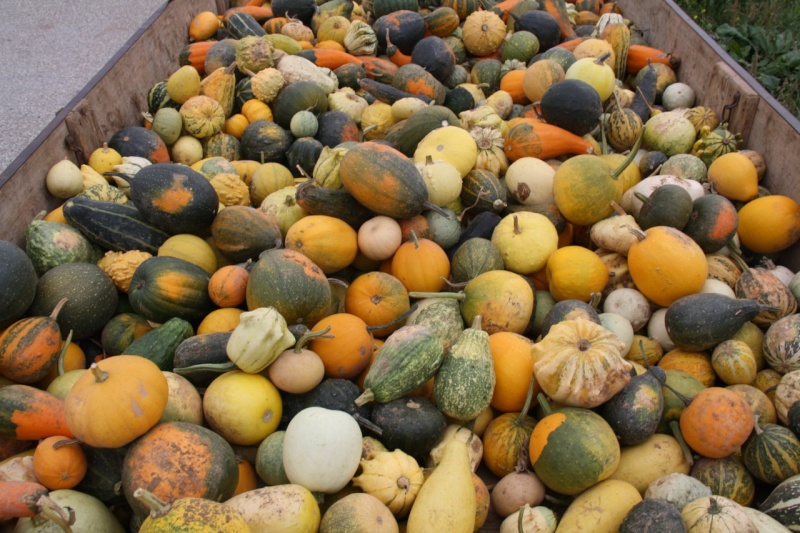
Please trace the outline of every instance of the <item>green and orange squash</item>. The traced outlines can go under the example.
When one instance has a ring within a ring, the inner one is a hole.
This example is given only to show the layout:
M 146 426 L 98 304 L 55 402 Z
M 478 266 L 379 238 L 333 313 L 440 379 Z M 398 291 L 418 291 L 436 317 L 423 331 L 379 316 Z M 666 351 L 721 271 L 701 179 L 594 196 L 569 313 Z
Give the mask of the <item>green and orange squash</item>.
M 65 417 L 63 400 L 45 391 L 28 385 L 18 384 L 12 384 L 0 388 L 0 436 L 20 440 L 37 440 L 51 436 L 61 435 L 71 437 L 72 433 L 69 428 Z
M 177 258 L 166 256 L 157 256 L 146 260 L 134 272 L 129 291 L 129 300 L 135 312 L 152 321 L 162 323 L 174 317 L 182 318 L 193 324 L 197 323 L 214 308 L 208 293 L 209 274 L 199 266 Z
M 153 131 L 141 126 L 130 126 L 116 131 L 108 141 L 108 147 L 114 149 L 123 157 L 130 156 L 142 157 L 148 159 L 153 163 L 166 163 L 170 162 L 170 156 L 166 145 L 162 139 Z
M 249 258 L 255 260 L 262 251 L 278 246 L 281 240 L 281 232 L 274 218 L 263 211 L 249 206 L 230 206 L 218 212 L 211 224 L 211 233 L 214 244 L 224 256 L 234 263 L 246 262 Z
M 149 222 L 170 234 L 195 233 L 203 231 L 210 225 L 216 214 L 219 206 L 219 199 L 216 191 L 204 175 L 187 167 L 173 164 L 155 164 L 146 167 L 137 173 L 131 184 L 131 198 L 135 206 Z
M 47 375 L 57 363 L 62 343 L 62 335 L 56 317 L 66 303 L 66 299 L 62 299 L 56 306 L 50 316 L 37 316 L 21 319 L 10 326 L 0 334 L 0 374 L 18 383 L 29 384 L 35 383 Z

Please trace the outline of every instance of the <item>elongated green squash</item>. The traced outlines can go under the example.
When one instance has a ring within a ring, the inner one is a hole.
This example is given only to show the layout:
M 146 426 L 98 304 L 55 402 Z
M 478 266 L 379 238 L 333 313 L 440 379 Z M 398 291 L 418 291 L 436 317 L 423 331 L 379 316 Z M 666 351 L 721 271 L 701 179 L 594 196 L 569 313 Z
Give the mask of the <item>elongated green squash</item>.
M 495 374 L 489 342 L 489 334 L 480 329 L 481 318 L 478 314 L 471 327 L 461 332 L 456 342 L 451 348 L 438 371 L 434 383 L 433 392 L 438 406 L 445 414 L 458 420 L 473 420 L 484 409 L 490 405 L 495 385 Z
M 139 250 L 147 252 L 153 255 L 157 255 L 158 249 L 169 237 L 167 233 L 148 223 L 136 207 L 132 205 L 124 205 L 113 202 L 98 201 L 79 197 L 75 197 L 66 201 L 63 207 L 64 216 L 68 222 L 90 240 L 105 249 L 124 252 L 131 250 Z
M 151 360 L 162 370 L 172 371 L 175 351 L 180 343 L 194 334 L 194 329 L 190 323 L 178 317 L 174 317 L 136 339 L 124 350 L 124 354 L 131 355 L 139 355 Z
M 427 326 L 416 324 L 401 327 L 389 336 L 379 350 L 364 380 L 364 393 L 354 402 L 360 406 L 374 400 L 379 403 L 385 403 L 399 398 L 409 393 L 426 382 L 435 374 L 442 362 L 444 355 L 441 339 Z
M 736 299 L 713 293 L 699 293 L 682 297 L 670 305 L 665 316 L 665 323 L 668 335 L 675 345 L 682 350 L 699 352 L 706 350 L 729 338 L 747 322 L 758 315 L 762 308 L 756 301 L 742 298 Z

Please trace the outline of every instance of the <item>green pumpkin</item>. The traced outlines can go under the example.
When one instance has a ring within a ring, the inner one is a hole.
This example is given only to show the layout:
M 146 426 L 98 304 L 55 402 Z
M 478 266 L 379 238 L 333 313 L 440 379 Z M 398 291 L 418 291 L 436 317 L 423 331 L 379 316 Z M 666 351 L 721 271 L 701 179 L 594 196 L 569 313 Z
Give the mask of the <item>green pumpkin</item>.
M 754 431 L 743 446 L 742 453 L 744 464 L 754 477 L 761 481 L 772 485 L 776 485 L 794 475 L 800 474 L 800 441 L 790 429 L 777 424 L 767 424 L 759 425 L 757 419 Z

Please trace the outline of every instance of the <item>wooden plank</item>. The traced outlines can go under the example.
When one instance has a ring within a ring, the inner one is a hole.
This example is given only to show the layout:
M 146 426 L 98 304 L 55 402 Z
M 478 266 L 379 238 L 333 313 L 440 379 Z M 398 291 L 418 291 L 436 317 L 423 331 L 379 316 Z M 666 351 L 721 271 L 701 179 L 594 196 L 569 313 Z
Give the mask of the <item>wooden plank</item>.
M 139 29 L 126 44 L 55 118 L 44 130 L 0 176 L 0 238 L 24 245 L 24 228 L 37 212 L 55 208 L 61 202 L 46 191 L 43 178 L 52 165 L 66 157 L 77 163 L 121 128 L 143 122 L 141 112 L 146 110 L 147 90 L 178 68 L 178 53 L 188 41 L 187 29 L 190 21 L 197 12 L 205 10 L 218 12 L 218 0 L 173 0 L 168 2 Z
M 788 195 L 800 203 L 800 187 L 796 178 L 800 163 L 800 120 L 793 116 L 740 65 L 736 62 L 687 15 L 671 0 L 648 1 L 632 0 L 617 0 L 625 16 L 635 23 L 651 45 L 679 56 L 682 60 L 677 72 L 680 79 L 694 88 L 697 94 L 697 104 L 709 106 L 722 116 L 724 104 L 732 102 L 734 94 L 740 93 L 739 105 L 731 112 L 731 131 L 743 133 L 744 147 L 757 151 L 766 159 L 767 171 L 763 184 L 774 194 Z M 800 245 L 796 245 L 780 254 L 779 262 L 794 270 L 800 270 Z

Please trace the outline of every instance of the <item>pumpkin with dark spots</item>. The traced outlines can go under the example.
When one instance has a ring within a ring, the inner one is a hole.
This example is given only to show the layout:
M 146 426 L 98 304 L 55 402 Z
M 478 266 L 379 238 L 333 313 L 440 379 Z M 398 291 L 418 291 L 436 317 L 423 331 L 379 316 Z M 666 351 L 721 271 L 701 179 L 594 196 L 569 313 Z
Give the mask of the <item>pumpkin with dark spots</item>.
M 125 497 L 136 515 L 145 516 L 150 509 L 142 502 L 134 497 L 135 490 L 142 487 L 166 503 L 171 503 L 181 498 L 201 498 L 221 502 L 232 497 L 238 482 L 238 471 L 236 455 L 231 445 L 219 435 L 208 428 L 187 422 L 166 422 L 158 425 L 131 445 L 124 459 L 122 471 L 122 488 Z
M 134 204 L 148 222 L 170 234 L 191 233 L 200 233 L 208 228 L 216 215 L 219 204 L 219 198 L 214 188 L 204 175 L 186 166 L 165 163 L 148 166 L 139 171 L 131 181 L 131 198 Z

